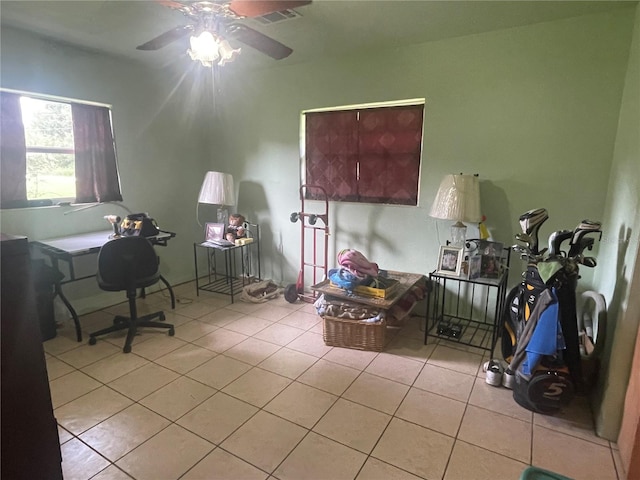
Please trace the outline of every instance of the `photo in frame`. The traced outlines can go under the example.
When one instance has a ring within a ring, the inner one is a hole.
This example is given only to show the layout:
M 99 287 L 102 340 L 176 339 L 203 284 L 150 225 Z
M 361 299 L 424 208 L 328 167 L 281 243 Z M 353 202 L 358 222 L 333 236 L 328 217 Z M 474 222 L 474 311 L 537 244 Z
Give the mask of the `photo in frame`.
M 225 224 L 221 223 L 206 223 L 205 228 L 205 241 L 219 241 L 224 238 L 225 230 Z
M 489 278 L 498 278 L 501 270 L 501 263 L 503 252 L 503 243 L 484 240 L 479 240 L 477 253 L 481 258 L 480 277 Z
M 464 250 L 462 247 L 448 246 L 441 246 L 440 249 L 436 273 L 453 276 L 460 276 L 462 263 L 464 255 Z
M 482 255 L 474 255 L 469 258 L 469 279 L 475 279 L 481 277 L 481 267 Z

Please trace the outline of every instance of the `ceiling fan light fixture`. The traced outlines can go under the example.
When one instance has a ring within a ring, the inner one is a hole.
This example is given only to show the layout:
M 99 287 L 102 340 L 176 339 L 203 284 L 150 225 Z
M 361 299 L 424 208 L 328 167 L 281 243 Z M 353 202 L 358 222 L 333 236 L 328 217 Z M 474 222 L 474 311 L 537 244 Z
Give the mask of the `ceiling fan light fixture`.
M 192 60 L 201 62 L 202 66 L 209 67 L 216 63 L 221 66 L 233 60 L 240 53 L 241 49 L 233 49 L 227 41 L 204 29 L 198 36 L 191 36 L 190 41 L 191 48 L 187 52 Z
M 219 42 L 219 50 L 220 59 L 218 65 L 222 66 L 232 61 L 240 54 L 241 50 L 240 48 L 236 49 L 233 49 L 226 39 Z

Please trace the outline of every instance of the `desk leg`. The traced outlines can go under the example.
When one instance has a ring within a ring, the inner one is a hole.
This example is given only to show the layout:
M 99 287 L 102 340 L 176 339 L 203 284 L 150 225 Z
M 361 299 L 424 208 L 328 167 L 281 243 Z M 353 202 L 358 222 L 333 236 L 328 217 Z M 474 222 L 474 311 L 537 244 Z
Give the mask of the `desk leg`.
M 54 286 L 55 290 L 55 295 L 58 295 L 65 305 L 71 314 L 74 321 L 76 332 L 77 341 L 82 343 L 82 333 L 78 315 L 75 310 L 62 291 L 61 285 L 58 281 Z
M 164 283 L 168 290 L 170 294 L 171 300 L 172 309 L 175 309 L 175 298 L 174 293 L 171 286 L 167 280 L 161 275 L 160 276 L 160 280 Z

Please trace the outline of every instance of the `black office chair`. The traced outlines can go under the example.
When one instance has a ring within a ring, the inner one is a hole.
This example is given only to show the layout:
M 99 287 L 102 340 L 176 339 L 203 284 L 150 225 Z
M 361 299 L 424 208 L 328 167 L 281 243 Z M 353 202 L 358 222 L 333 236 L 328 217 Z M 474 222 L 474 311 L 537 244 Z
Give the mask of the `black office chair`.
M 170 324 L 160 323 L 165 320 L 165 313 L 161 311 L 138 317 L 136 303 L 136 293 L 138 288 L 144 288 L 152 285 L 160 281 L 159 264 L 159 259 L 151 243 L 145 237 L 123 237 L 109 241 L 103 245 L 98 256 L 98 264 L 97 279 L 99 287 L 106 291 L 126 291 L 129 303 L 130 317 L 116 316 L 112 326 L 90 334 L 89 345 L 95 345 L 97 336 L 121 330 L 129 329 L 123 350 L 125 354 L 130 352 L 133 339 L 137 332 L 138 327 L 150 327 L 167 328 L 170 337 L 174 335 L 174 326 Z M 157 317 L 160 321 L 151 321 Z

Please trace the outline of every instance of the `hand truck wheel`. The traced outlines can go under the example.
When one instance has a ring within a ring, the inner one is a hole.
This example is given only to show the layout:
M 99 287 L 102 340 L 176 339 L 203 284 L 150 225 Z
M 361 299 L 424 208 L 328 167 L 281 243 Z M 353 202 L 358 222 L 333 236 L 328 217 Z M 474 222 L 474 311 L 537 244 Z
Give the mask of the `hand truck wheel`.
M 284 292 L 284 296 L 286 301 L 290 303 L 296 303 L 298 296 L 297 288 L 296 284 L 290 284 L 285 287 Z

